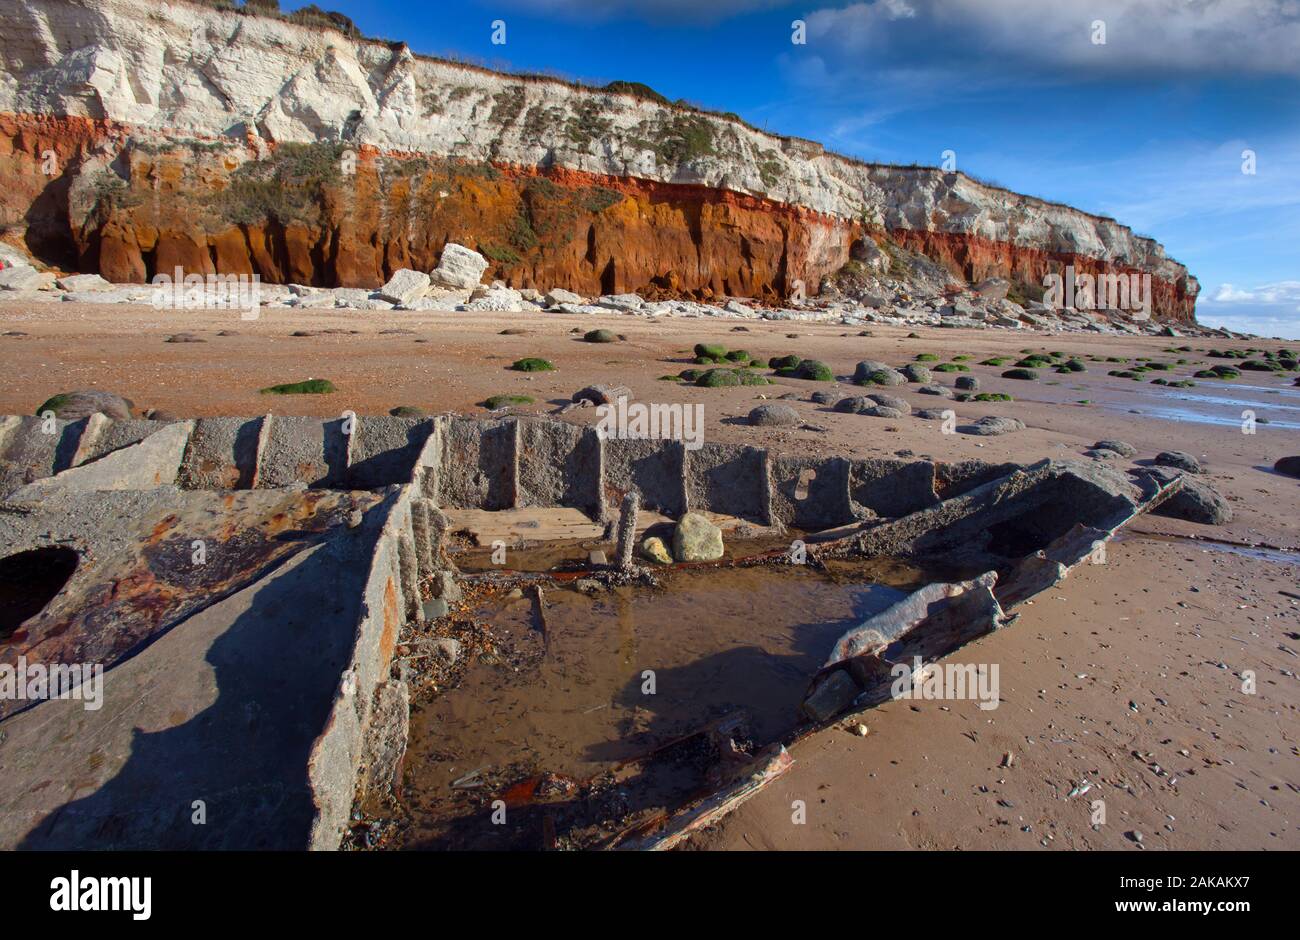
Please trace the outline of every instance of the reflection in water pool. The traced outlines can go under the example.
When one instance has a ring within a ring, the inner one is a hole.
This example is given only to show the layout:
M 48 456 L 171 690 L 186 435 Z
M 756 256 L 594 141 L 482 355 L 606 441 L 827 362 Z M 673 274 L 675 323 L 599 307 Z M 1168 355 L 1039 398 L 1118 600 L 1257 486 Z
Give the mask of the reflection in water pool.
M 622 587 L 588 596 L 569 589 L 546 590 L 547 641 L 542 638 L 532 597 L 489 597 L 473 615 L 490 625 L 496 651 L 473 658 L 457 687 L 413 707 L 403 791 L 411 822 L 397 840 L 407 847 L 491 846 L 502 829 L 484 829 L 490 798 L 539 773 L 584 782 L 740 709 L 748 715 L 748 738 L 759 745 L 779 739 L 797 724 L 797 710 L 811 678 L 843 632 L 893 603 L 922 582 L 919 572 L 891 564 L 841 563 L 828 574 L 794 566 L 671 571 L 660 588 Z M 677 792 L 659 793 L 664 800 L 682 799 L 700 781 L 694 776 Z
M 1251 385 L 1215 385 L 1212 380 L 1200 380 L 1200 387 L 1195 391 L 1161 389 L 1155 402 L 1145 393 L 1141 398 L 1140 408 L 1143 415 L 1179 422 L 1227 426 L 1240 425 L 1243 411 L 1253 411 L 1257 419 L 1267 419 L 1268 424 L 1260 426 L 1261 433 L 1266 429 L 1300 429 L 1300 387 L 1270 387 Z M 1118 400 L 1098 402 L 1110 411 L 1127 412 L 1132 406 L 1132 400 L 1126 396 Z M 1151 392 L 1155 390 L 1151 385 L 1142 385 L 1133 391 Z M 1131 391 L 1123 386 L 1119 386 L 1118 391 Z

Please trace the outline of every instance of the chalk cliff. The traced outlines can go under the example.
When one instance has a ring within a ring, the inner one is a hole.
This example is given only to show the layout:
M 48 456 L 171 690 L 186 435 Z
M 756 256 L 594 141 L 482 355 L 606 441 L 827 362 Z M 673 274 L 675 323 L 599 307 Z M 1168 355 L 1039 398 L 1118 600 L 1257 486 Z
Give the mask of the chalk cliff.
M 376 287 L 397 267 L 432 268 L 447 240 L 475 247 L 493 261 L 492 274 L 516 286 L 563 287 L 590 294 L 653 289 L 696 296 L 788 297 L 800 280 L 809 292 L 847 261 L 853 241 L 868 235 L 923 252 L 968 282 L 998 274 L 1031 286 L 1068 263 L 1080 270 L 1150 273 L 1157 317 L 1190 322 L 1199 285 L 1159 244 L 1116 222 L 931 168 L 865 164 L 827 152 L 814 142 L 765 134 L 729 117 L 696 112 L 634 94 L 574 86 L 555 79 L 514 76 L 416 56 L 407 46 L 195 3 L 154 0 L 7 0 L 0 41 L 0 228 L 51 263 L 99 271 L 113 281 L 143 281 L 157 271 L 259 273 L 266 281 Z

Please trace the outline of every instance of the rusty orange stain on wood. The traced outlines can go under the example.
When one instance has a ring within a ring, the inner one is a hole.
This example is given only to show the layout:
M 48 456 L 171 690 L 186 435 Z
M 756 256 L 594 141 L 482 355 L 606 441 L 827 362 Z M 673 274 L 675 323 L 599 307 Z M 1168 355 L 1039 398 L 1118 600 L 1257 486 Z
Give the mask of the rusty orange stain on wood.
M 386 583 L 383 607 L 383 626 L 380 641 L 380 651 L 381 661 L 385 666 L 390 662 L 395 646 L 399 617 L 399 609 L 396 590 L 393 579 L 390 575 Z
M 179 517 L 174 513 L 166 516 L 154 526 L 149 539 L 150 542 L 156 542 L 161 539 L 163 535 L 177 524 Z

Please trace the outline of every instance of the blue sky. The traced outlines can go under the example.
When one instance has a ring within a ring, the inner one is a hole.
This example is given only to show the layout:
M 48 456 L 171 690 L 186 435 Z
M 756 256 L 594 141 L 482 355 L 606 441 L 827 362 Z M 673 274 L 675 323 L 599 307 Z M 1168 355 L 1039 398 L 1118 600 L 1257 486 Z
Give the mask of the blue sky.
M 318 5 L 350 15 L 367 35 L 407 41 L 416 52 L 461 55 L 506 70 L 545 71 L 602 83 L 615 79 L 644 82 L 669 97 L 739 114 L 758 127 L 820 140 L 834 150 L 870 160 L 938 164 L 945 150 L 955 151 L 958 169 L 1011 188 L 1109 215 L 1158 240 L 1202 282 L 1197 317 L 1204 323 L 1300 339 L 1300 0 L 827 0 L 797 3 L 760 0 L 324 0 Z M 492 45 L 492 21 L 506 23 L 506 44 Z M 792 43 L 794 20 L 804 22 L 806 43 Z M 1253 152 L 1254 173 L 1243 172 L 1243 151 Z

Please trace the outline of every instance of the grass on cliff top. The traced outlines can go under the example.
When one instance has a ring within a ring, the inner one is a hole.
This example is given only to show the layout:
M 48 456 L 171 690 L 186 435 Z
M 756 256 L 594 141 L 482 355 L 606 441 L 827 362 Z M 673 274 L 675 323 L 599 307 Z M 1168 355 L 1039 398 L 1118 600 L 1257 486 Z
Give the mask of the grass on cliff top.
M 685 113 L 689 117 L 704 115 L 725 120 L 755 130 L 759 129 L 735 113 L 707 109 L 698 103 L 681 99 L 673 101 L 644 83 L 618 80 L 599 85 L 553 73 L 511 72 L 489 67 L 485 61 L 472 56 L 456 55 L 433 56 L 417 54 L 417 59 L 448 64 L 505 77 L 558 83 L 582 91 L 626 95 Z M 241 15 L 274 18 L 309 27 L 336 30 L 350 39 L 386 43 L 394 48 L 405 43 L 364 34 L 351 18 L 341 13 L 322 9 L 313 3 L 291 12 L 279 10 L 278 0 L 248 0 L 241 6 L 234 0 L 192 0 L 192 2 Z
M 625 94 L 645 100 L 649 100 L 662 105 L 669 105 L 671 100 L 647 85 L 639 82 L 632 82 L 620 80 L 608 82 L 603 88 L 606 92 Z
M 300 394 L 327 394 L 335 392 L 336 388 L 329 380 L 319 379 L 309 379 L 303 381 L 274 385 L 260 389 L 261 394 L 287 395 Z
M 302 26 L 333 29 L 352 39 L 362 39 L 366 37 L 351 19 L 342 13 L 324 10 L 313 4 L 309 4 L 295 11 L 280 11 L 278 0 L 245 0 L 242 6 L 234 0 L 191 0 L 193 2 L 220 10 L 264 17 L 281 19 Z

